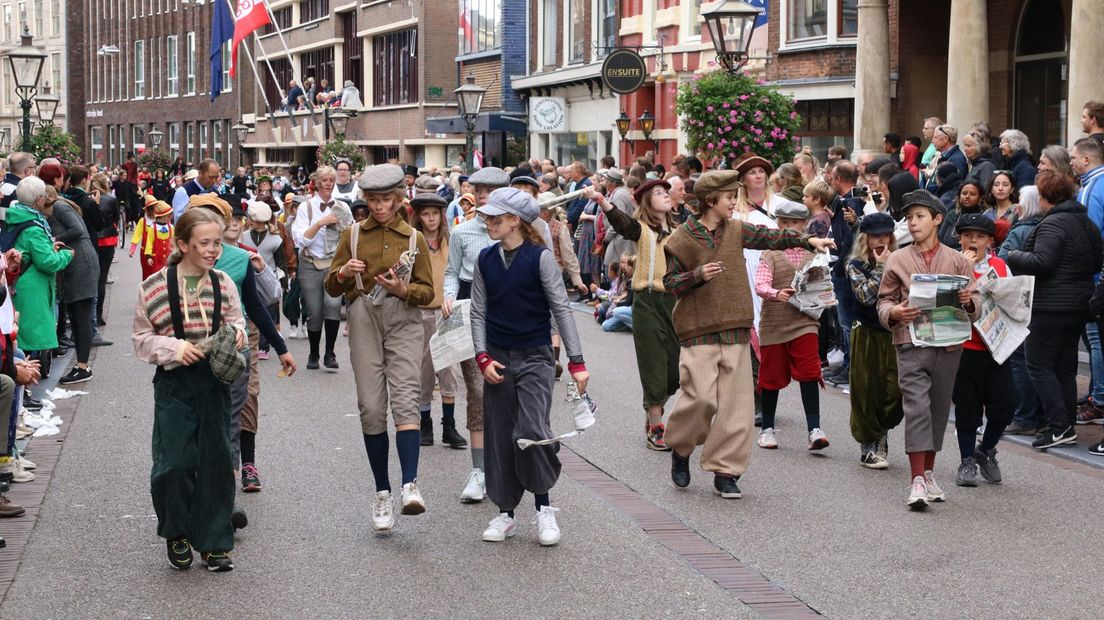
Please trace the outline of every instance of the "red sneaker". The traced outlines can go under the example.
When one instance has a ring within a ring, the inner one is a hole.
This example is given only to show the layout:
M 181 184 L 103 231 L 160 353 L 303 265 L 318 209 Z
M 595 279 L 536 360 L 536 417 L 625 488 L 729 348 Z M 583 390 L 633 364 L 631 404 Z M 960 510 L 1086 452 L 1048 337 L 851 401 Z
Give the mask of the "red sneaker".
M 655 424 L 657 425 L 647 427 L 647 432 L 646 436 L 648 448 L 657 451 L 669 451 L 672 449 L 666 445 L 664 437 L 665 432 L 665 428 L 663 424 Z

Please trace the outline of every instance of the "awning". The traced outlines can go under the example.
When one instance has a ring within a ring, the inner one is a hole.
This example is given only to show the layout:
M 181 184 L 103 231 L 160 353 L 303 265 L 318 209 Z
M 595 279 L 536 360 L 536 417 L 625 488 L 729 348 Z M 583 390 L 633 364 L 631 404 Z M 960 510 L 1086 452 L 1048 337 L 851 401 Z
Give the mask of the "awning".
M 527 122 L 525 118 L 512 116 L 499 112 L 479 114 L 475 124 L 475 132 L 479 133 L 488 132 L 509 132 L 523 135 L 528 132 Z M 439 117 L 426 119 L 425 129 L 428 134 L 462 134 L 466 132 L 466 124 L 461 116 L 443 116 Z

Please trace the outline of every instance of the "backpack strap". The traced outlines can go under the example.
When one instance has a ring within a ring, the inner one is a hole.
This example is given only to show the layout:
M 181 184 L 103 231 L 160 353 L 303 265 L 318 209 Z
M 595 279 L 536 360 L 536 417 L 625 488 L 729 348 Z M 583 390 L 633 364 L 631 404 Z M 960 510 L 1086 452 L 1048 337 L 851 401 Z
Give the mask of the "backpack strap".
M 349 238 L 350 250 L 350 260 L 357 259 L 357 246 L 360 233 L 360 227 L 359 223 L 355 223 L 349 230 L 350 234 Z M 357 293 L 365 291 L 361 273 L 355 274 L 355 281 Z
M 209 275 L 213 291 L 214 301 L 214 314 L 212 320 L 212 334 L 217 333 L 221 324 L 221 316 L 222 296 L 220 280 L 214 270 L 210 270 Z
M 181 301 L 180 296 L 176 265 L 170 265 L 167 269 L 166 277 L 170 311 L 174 331 L 174 335 L 177 339 L 184 340 L 185 336 L 182 312 L 180 306 Z

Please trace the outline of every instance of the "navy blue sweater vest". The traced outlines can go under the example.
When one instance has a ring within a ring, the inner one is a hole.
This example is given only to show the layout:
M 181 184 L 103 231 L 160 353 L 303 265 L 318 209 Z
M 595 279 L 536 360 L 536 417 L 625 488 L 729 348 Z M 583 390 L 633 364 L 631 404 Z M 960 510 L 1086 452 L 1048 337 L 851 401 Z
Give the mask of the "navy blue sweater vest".
M 548 250 L 525 241 L 518 249 L 509 269 L 505 266 L 500 254 L 498 242 L 481 251 L 478 262 L 486 295 L 485 321 L 487 342 L 497 348 L 515 350 L 534 348 L 551 345 L 551 327 L 550 310 L 541 280 L 540 269 L 540 255 Z

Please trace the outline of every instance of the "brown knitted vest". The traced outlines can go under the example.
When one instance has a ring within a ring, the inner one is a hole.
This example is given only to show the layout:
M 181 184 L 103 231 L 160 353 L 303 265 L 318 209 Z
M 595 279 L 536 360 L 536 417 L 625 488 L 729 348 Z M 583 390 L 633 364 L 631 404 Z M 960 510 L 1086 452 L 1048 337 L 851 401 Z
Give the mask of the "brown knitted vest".
M 718 242 L 713 249 L 704 247 L 700 241 L 694 238 L 685 225 L 679 226 L 670 237 L 665 249 L 666 253 L 677 260 L 682 269 L 691 270 L 707 263 L 720 261 L 726 270 L 712 280 L 690 290 L 678 298 L 673 313 L 673 320 L 678 338 L 683 340 L 736 328 L 752 329 L 754 318 L 752 301 L 743 252 L 742 228 L 739 222 L 724 220 L 720 224 L 722 231 Z
M 761 345 L 770 345 L 788 342 L 808 333 L 818 333 L 819 322 L 801 312 L 790 303 L 764 300 L 762 304 L 759 328 L 759 340 Z M 786 257 L 783 251 L 774 250 L 764 252 L 761 259 L 770 265 L 773 275 L 772 287 L 779 290 L 790 287 L 796 272 L 795 266 Z M 814 256 L 811 252 L 803 251 L 802 265 Z

